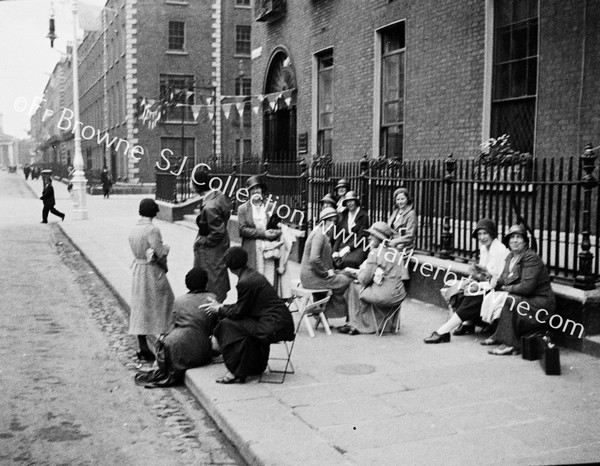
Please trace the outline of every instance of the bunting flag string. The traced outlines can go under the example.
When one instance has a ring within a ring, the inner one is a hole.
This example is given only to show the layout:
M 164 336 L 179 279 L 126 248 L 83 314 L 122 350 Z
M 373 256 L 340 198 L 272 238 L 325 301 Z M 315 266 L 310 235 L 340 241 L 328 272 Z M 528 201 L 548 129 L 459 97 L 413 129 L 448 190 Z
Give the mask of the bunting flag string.
M 250 107 L 254 113 L 258 115 L 266 98 L 270 109 L 274 111 L 281 105 L 291 106 L 295 89 L 266 94 L 248 95 L 223 95 L 215 97 L 204 97 L 206 104 L 199 104 L 177 103 L 173 102 L 175 95 L 174 91 L 170 93 L 170 102 L 164 99 L 159 100 L 138 96 L 136 100 L 135 116 L 150 128 L 154 129 L 161 118 L 166 117 L 169 108 L 174 108 L 190 107 L 194 121 L 198 120 L 201 109 L 207 109 L 209 119 L 211 123 L 215 117 L 215 108 L 219 107 L 228 121 L 234 105 L 238 114 L 241 119 L 246 108 L 246 102 L 250 102 Z M 186 101 L 197 94 L 191 91 L 180 91 L 177 96 L 184 97 Z M 255 104 L 251 105 L 254 100 Z

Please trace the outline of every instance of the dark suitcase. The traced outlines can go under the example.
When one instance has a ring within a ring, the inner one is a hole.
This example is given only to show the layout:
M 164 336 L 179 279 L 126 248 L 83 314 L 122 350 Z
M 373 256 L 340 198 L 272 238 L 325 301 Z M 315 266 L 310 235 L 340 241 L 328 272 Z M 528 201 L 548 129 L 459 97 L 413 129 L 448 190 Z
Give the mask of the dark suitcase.
M 561 373 L 559 348 L 554 344 L 553 344 L 548 336 L 538 338 L 539 345 L 538 349 L 540 357 L 540 363 L 546 374 L 547 375 L 560 375 Z

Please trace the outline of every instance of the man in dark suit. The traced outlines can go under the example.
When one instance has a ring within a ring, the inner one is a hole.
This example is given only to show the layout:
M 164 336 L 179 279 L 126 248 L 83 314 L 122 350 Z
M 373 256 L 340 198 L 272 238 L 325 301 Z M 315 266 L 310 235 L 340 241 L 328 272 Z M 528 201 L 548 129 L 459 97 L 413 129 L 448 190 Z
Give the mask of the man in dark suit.
M 290 341 L 295 338 L 293 320 L 286 305 L 266 278 L 255 270 L 247 266 L 248 255 L 243 248 L 235 246 L 226 251 L 224 259 L 227 266 L 238 278 L 237 289 L 238 301 L 229 305 L 214 303 L 206 309 L 209 314 L 216 314 L 220 321 L 213 332 L 221 346 L 224 362 L 229 372 L 216 382 L 225 384 L 244 383 L 247 376 L 260 375 L 266 368 L 269 356 L 270 344 L 281 340 Z
M 44 185 L 42 196 L 40 198 L 43 202 L 44 207 L 43 208 L 42 215 L 43 219 L 41 223 L 48 223 L 48 216 L 49 212 L 50 212 L 64 220 L 65 214 L 58 211 L 55 207 L 55 199 L 54 190 L 52 184 L 52 177 L 51 179 L 52 171 L 50 170 L 44 170 L 41 172 Z

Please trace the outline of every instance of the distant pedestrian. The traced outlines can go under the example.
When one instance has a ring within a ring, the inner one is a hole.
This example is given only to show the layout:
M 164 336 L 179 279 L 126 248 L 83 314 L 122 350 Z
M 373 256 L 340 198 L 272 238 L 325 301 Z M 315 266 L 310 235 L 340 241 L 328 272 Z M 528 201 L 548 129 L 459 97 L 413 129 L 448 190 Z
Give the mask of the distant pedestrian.
M 138 335 L 139 350 L 136 355 L 141 360 L 151 361 L 156 358 L 149 347 L 146 339 L 147 335 L 158 335 L 166 332 L 169 327 L 174 296 L 166 275 L 168 270 L 167 263 L 167 256 L 170 248 L 163 243 L 160 230 L 151 222 L 159 211 L 159 207 L 153 199 L 146 198 L 141 201 L 139 207 L 140 219 L 129 235 L 129 241 L 134 257 L 134 264 L 132 284 L 132 295 L 129 334 Z
M 73 166 L 71 165 L 70 164 L 67 168 L 68 178 L 69 178 L 69 182 L 67 186 L 67 191 L 68 189 L 69 194 L 71 194 L 73 189 L 73 184 L 72 180 L 75 170 Z
M 112 181 L 112 177 L 107 167 L 108 166 L 104 166 L 101 175 L 101 181 L 103 188 L 103 194 L 105 199 L 109 198 L 111 188 L 113 183 Z
M 36 165 L 32 167 L 31 176 L 32 180 L 34 179 L 38 179 L 41 173 L 41 168 L 38 166 Z
M 231 204 L 227 197 L 219 191 L 213 190 L 209 187 L 211 176 L 205 171 L 194 173 L 192 183 L 200 197 L 200 212 L 196 220 L 198 232 L 193 248 L 194 252 L 194 267 L 200 267 L 207 271 L 208 277 L 207 291 L 214 293 L 219 302 L 223 302 L 230 288 L 229 277 L 223 257 L 230 245 L 230 240 L 227 227 L 231 211 Z
M 31 174 L 31 168 L 29 164 L 26 164 L 23 169 L 24 175 L 26 180 L 28 179 L 30 174 Z
M 55 197 L 54 190 L 52 184 L 52 170 L 42 170 L 42 177 L 44 185 L 42 196 L 39 198 L 43 201 L 42 222 L 40 223 L 48 223 L 48 217 L 49 211 L 60 218 L 63 222 L 66 214 L 62 213 L 55 208 Z

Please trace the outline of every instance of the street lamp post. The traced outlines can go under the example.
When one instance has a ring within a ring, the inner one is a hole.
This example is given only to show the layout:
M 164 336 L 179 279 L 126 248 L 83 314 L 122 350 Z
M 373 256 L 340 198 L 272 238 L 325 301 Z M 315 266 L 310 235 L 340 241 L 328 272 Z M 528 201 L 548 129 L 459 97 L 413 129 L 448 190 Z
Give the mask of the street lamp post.
M 73 73 L 73 108 L 75 125 L 74 132 L 74 161 L 73 159 L 74 171 L 72 180 L 73 188 L 73 218 L 77 220 L 84 220 L 88 218 L 86 193 L 86 186 L 87 182 L 84 171 L 84 164 L 81 149 L 81 135 L 79 122 L 80 118 L 79 107 L 78 63 L 77 30 L 77 0 L 71 0 L 73 19 L 73 45 L 72 49 Z

